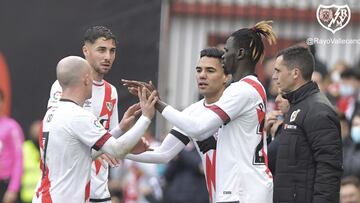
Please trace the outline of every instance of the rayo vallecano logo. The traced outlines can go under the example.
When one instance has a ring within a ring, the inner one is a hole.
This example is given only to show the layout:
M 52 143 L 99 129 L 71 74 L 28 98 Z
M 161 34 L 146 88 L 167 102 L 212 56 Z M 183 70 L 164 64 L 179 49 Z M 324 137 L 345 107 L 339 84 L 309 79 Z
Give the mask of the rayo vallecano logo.
M 333 4 L 329 6 L 325 6 L 321 4 L 320 4 L 318 8 L 316 13 L 317 19 L 320 25 L 334 34 L 336 31 L 340 30 L 346 26 L 349 22 L 351 17 L 351 13 L 350 9 L 348 5 L 337 5 Z

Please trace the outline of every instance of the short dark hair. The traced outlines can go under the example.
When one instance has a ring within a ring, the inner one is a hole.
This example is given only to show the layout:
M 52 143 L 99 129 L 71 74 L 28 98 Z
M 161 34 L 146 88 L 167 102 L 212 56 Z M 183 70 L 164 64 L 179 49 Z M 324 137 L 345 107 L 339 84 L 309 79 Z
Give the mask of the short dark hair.
M 215 47 L 207 47 L 209 48 L 204 48 L 206 49 L 201 50 L 200 54 L 200 58 L 205 57 L 217 58 L 220 62 L 222 59 L 223 54 L 224 56 L 224 51 L 221 50 Z M 230 74 L 228 73 L 227 73 L 226 69 L 224 67 L 224 73 L 227 74 Z
M 353 79 L 360 80 L 360 69 L 356 68 L 348 68 L 342 72 L 340 76 L 343 79 Z
M 204 57 L 207 56 L 205 57 L 210 57 L 217 58 L 221 60 L 223 55 L 224 55 L 224 51 L 221 50 L 215 47 L 209 47 L 207 48 L 206 48 L 202 50 L 201 50 L 200 54 L 200 58 Z
M 278 57 L 282 56 L 284 62 L 289 69 L 299 68 L 301 72 L 302 76 L 305 81 L 310 81 L 312 76 L 312 74 L 314 71 L 315 64 L 314 57 L 308 48 L 303 47 L 296 45 L 298 46 L 293 46 L 282 50 L 277 54 L 277 58 Z
M 359 179 L 355 176 L 348 176 L 344 177 L 341 181 L 341 186 L 349 185 L 353 185 L 357 188 L 360 189 L 360 184 Z
M 261 35 L 263 35 L 270 45 L 276 42 L 276 36 L 272 29 L 271 25 L 272 21 L 261 21 L 251 28 L 246 28 L 240 29 L 231 34 L 236 44 L 237 48 L 243 48 L 248 52 L 247 56 L 249 57 L 251 63 L 255 65 L 263 57 L 264 53 L 264 46 Z
M 86 30 L 85 34 L 84 35 L 84 43 L 89 42 L 93 44 L 98 38 L 103 37 L 107 40 L 111 39 L 115 41 L 116 45 L 118 42 L 115 35 L 112 33 L 110 29 L 104 26 L 93 26 Z

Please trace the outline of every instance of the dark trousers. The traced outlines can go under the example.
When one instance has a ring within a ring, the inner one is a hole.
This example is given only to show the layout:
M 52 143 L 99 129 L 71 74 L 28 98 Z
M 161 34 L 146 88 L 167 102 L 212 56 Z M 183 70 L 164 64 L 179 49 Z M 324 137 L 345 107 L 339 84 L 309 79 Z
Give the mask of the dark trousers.
M 0 200 L 1 202 L 3 198 L 5 194 L 5 193 L 7 190 L 9 182 L 9 180 L 0 180 Z

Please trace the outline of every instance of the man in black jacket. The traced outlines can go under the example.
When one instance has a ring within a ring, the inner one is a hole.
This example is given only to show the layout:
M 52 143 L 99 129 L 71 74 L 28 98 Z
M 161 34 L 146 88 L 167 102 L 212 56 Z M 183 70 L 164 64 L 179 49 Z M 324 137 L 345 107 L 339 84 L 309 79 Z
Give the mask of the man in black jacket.
M 342 153 L 341 134 L 339 120 L 335 111 L 330 103 L 324 95 L 320 93 L 317 84 L 311 81 L 311 76 L 314 69 L 314 59 L 310 51 L 306 48 L 296 46 L 281 51 L 277 56 L 273 77 L 276 83 L 290 104 L 290 108 L 285 117 L 283 128 L 279 141 L 276 164 L 276 174 L 274 178 L 274 203 L 285 203 L 289 202 L 304 203 L 337 203 L 339 199 L 340 181 L 342 173 Z

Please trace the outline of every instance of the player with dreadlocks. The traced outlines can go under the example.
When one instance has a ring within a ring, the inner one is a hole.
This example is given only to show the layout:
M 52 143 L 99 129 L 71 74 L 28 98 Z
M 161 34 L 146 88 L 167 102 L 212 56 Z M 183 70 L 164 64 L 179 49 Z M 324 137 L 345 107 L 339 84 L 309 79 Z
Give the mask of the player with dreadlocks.
M 271 44 L 275 42 L 276 38 L 269 21 L 263 21 L 256 24 L 254 27 L 241 29 L 231 34 L 226 42 L 223 60 L 225 70 L 233 75 L 234 82 L 225 90 L 219 100 L 212 105 L 208 105 L 204 109 L 202 113 L 195 117 L 191 117 L 173 108 L 162 101 L 158 102 L 156 107 L 168 121 L 172 123 L 185 135 L 201 141 L 203 146 L 207 144 L 207 139 L 217 131 L 217 142 L 215 178 L 216 196 L 216 202 L 220 203 L 263 203 L 272 202 L 273 183 L 271 174 L 267 167 L 266 142 L 262 135 L 265 113 L 266 97 L 265 90 L 255 74 L 255 67 L 258 61 L 262 58 L 264 51 L 264 45 L 262 41 L 262 35 Z M 136 86 L 145 85 L 152 91 L 154 86 L 136 81 L 124 81 L 131 92 Z

